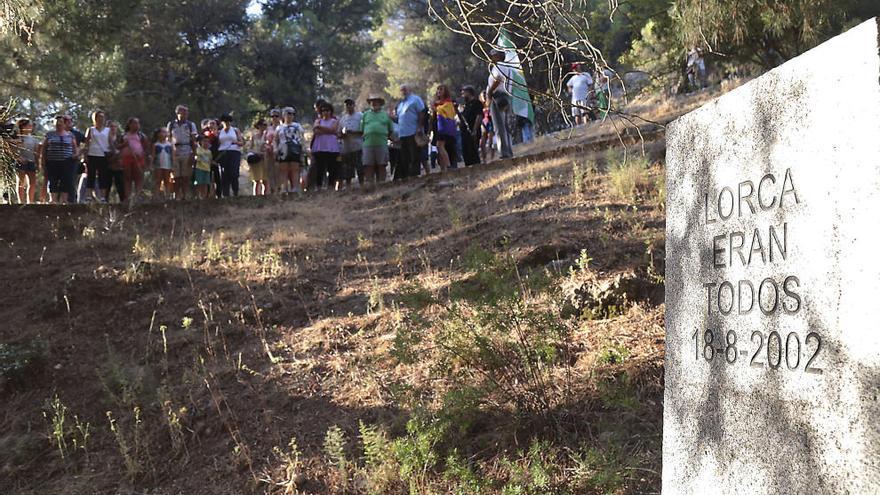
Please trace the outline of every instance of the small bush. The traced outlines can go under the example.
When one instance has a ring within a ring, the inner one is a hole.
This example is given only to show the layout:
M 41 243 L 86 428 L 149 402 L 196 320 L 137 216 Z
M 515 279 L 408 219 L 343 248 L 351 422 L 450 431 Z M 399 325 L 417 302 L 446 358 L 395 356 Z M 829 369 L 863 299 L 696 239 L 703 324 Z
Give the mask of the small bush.
M 653 185 L 650 179 L 648 171 L 649 164 L 646 157 L 640 156 L 626 156 L 614 151 L 608 158 L 608 167 L 609 189 L 614 198 L 629 204 L 635 203 Z
M 338 426 L 334 425 L 327 430 L 324 440 L 324 450 L 331 466 L 335 468 L 337 477 L 343 491 L 347 490 L 349 480 L 350 466 L 348 459 L 345 453 L 345 448 L 347 441 L 344 433 Z
M 598 358 L 598 363 L 604 365 L 618 365 L 623 363 L 630 355 L 629 351 L 626 347 L 618 345 L 618 346 L 609 347 L 602 351 Z
M 31 379 L 45 366 L 47 359 L 47 348 L 44 342 L 32 341 L 15 344 L 0 343 L 0 383 L 6 381 L 20 385 L 24 384 L 26 380 Z

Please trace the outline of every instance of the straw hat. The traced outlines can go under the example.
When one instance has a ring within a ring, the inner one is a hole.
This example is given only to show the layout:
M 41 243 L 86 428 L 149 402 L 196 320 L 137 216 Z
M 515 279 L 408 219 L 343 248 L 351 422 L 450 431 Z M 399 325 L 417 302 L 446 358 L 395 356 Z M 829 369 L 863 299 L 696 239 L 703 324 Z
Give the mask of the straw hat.
M 370 102 L 378 100 L 381 104 L 385 105 L 385 99 L 381 96 L 375 94 L 371 94 L 367 99 L 367 102 Z

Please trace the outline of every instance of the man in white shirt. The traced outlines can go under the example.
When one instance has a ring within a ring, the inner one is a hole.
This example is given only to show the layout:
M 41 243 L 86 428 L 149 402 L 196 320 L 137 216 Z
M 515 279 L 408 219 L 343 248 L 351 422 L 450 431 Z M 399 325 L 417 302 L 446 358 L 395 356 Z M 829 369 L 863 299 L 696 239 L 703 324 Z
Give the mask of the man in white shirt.
M 501 158 L 509 158 L 513 156 L 512 143 L 508 121 L 512 108 L 512 79 L 510 75 L 510 67 L 503 64 L 507 56 L 504 51 L 494 49 L 489 53 L 490 59 L 490 73 L 486 92 L 487 98 L 490 103 L 490 112 L 496 138 L 500 144 L 500 150 Z
M 593 84 L 593 80 L 589 73 L 583 70 L 581 63 L 574 66 L 575 75 L 571 77 L 567 84 L 568 90 L 571 97 L 572 111 L 576 126 L 586 125 L 590 110 L 590 94 Z
M 352 177 L 357 174 L 359 182 L 363 187 L 364 182 L 362 162 L 363 136 L 361 125 L 362 113 L 355 110 L 355 101 L 349 98 L 344 101 L 345 107 L 345 111 L 339 118 L 339 131 L 342 142 L 341 156 L 344 167 L 343 176 L 348 187 L 350 187 Z

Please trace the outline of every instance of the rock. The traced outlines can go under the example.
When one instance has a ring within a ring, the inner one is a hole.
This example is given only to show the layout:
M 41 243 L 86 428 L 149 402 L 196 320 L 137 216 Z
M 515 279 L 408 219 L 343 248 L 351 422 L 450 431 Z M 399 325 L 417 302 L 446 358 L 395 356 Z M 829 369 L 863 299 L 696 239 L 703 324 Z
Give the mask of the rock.
M 880 266 L 878 262 L 880 189 L 880 27 L 874 18 L 780 66 L 672 123 L 667 130 L 666 342 L 662 493 L 667 494 L 880 493 L 880 336 L 876 324 L 880 319 Z

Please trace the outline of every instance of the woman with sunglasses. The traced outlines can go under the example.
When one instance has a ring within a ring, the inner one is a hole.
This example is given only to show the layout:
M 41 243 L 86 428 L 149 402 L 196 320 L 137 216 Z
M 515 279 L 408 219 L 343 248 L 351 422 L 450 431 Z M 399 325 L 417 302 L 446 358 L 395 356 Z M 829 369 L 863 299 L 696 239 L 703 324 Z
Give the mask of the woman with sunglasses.
M 312 143 L 312 152 L 316 167 L 317 191 L 323 187 L 325 174 L 329 176 L 328 188 L 338 189 L 340 181 L 340 164 L 339 159 L 340 149 L 338 137 L 338 121 L 333 114 L 332 104 L 324 102 L 320 107 L 319 117 L 315 122 L 313 127 L 314 137 Z

